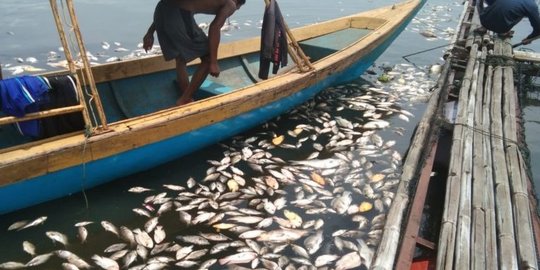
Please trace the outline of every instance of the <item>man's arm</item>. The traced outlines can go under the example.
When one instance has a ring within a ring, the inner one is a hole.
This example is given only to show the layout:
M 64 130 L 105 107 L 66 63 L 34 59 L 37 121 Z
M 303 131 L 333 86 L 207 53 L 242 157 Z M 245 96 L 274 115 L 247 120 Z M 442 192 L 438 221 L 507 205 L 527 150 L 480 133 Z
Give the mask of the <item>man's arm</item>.
M 147 32 L 143 38 L 143 47 L 145 50 L 147 52 L 152 49 L 154 41 L 155 23 L 154 25 L 154 21 L 150 26 Z
M 232 0 L 226 0 L 217 12 L 215 17 L 211 23 L 209 27 L 208 38 L 209 36 L 209 48 L 210 64 L 210 68 L 209 73 L 213 76 L 218 78 L 220 71 L 217 61 L 217 54 L 220 41 L 221 28 L 222 28 L 227 18 L 233 14 L 236 10 L 236 3 Z

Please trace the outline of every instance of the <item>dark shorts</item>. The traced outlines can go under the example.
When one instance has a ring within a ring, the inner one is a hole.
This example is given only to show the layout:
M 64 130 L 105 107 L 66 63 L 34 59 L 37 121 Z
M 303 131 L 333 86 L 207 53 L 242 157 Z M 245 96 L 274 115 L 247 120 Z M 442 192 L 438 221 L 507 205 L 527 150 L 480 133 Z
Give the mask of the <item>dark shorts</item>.
M 154 21 L 156 30 L 163 55 L 166 61 L 168 61 L 179 57 L 187 63 L 197 58 L 208 55 L 209 51 L 208 46 L 208 37 L 204 32 L 197 24 L 194 19 L 194 13 L 184 10 L 166 0 L 161 0 L 157 5 L 154 14 Z

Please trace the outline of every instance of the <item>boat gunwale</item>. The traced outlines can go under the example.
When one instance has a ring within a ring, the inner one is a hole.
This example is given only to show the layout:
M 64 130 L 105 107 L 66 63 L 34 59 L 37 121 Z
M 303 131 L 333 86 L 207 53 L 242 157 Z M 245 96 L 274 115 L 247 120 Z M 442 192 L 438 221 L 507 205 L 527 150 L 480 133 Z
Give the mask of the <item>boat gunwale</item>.
M 18 181 L 23 179 L 37 176 L 67 168 L 80 163 L 96 160 L 131 149 L 127 147 L 111 153 L 93 153 L 92 145 L 102 143 L 106 144 L 108 139 L 116 136 L 120 138 L 123 135 L 141 133 L 164 125 L 187 122 L 190 118 L 221 107 L 225 104 L 230 107 L 242 107 L 246 101 L 257 95 L 262 95 L 271 98 L 262 104 L 268 104 L 315 83 L 314 77 L 318 75 L 324 75 L 332 73 L 332 68 L 344 69 L 343 61 L 348 63 L 357 61 L 370 52 L 373 47 L 381 44 L 411 13 L 421 1 L 417 0 L 412 0 L 390 7 L 384 7 L 370 11 L 393 10 L 400 6 L 413 5 L 405 12 L 385 11 L 390 14 L 403 14 L 399 20 L 388 18 L 385 23 L 349 46 L 337 52 L 314 63 L 316 69 L 307 73 L 292 72 L 273 77 L 265 81 L 224 94 L 197 101 L 187 106 L 170 108 L 149 114 L 112 123 L 109 127 L 114 131 L 94 135 L 87 138 L 83 133 L 73 134 L 73 133 L 8 148 L 0 150 L 0 171 L 12 170 L 12 176 L 17 174 L 13 172 L 20 164 L 42 158 L 49 162 L 49 155 L 64 155 L 68 158 L 76 153 L 78 160 L 64 165 L 52 169 L 48 164 L 36 172 L 0 182 L 0 186 Z M 151 143 L 166 139 L 175 136 L 206 126 L 214 121 L 203 123 L 192 129 L 184 130 L 156 140 Z M 329 21 L 349 20 L 367 12 L 361 13 Z M 255 108 L 260 104 L 252 104 L 251 108 L 247 108 L 235 115 L 242 114 Z M 80 153 L 84 146 L 89 148 L 85 154 Z M 285 88 L 292 88 L 295 90 L 279 91 Z M 144 142 L 133 148 L 144 146 Z M 359 45 L 364 47 L 358 49 Z M 229 118 L 225 117 L 219 121 Z

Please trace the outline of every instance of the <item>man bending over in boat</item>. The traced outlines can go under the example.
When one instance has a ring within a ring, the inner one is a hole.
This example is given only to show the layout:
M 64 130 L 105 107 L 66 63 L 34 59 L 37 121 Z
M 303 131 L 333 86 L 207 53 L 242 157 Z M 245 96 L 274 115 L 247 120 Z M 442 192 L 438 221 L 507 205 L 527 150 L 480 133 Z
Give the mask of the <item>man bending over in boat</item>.
M 164 59 L 168 61 L 175 59 L 178 85 L 181 96 L 177 101 L 176 105 L 183 105 L 190 102 L 194 93 L 200 86 L 209 74 L 215 77 L 219 77 L 220 71 L 217 61 L 217 53 L 220 40 L 220 31 L 226 20 L 230 16 L 244 4 L 246 0 L 160 0 L 155 8 L 153 21 L 143 39 L 143 48 L 147 51 L 152 48 L 154 41 L 154 32 L 157 32 L 158 39 L 161 47 Z M 193 16 L 198 13 L 216 15 L 209 26 L 208 37 L 195 21 Z M 185 65 L 196 58 L 201 58 L 201 63 L 190 80 Z

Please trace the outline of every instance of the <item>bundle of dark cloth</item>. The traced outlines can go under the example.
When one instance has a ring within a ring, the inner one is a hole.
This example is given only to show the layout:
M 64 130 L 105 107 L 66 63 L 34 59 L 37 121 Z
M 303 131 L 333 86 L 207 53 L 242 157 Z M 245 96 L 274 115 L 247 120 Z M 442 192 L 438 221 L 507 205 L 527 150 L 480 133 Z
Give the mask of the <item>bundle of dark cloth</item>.
M 280 66 L 282 67 L 287 65 L 287 58 L 288 48 L 287 35 L 285 27 L 285 23 L 278 5 L 275 0 L 270 0 L 270 4 L 266 6 L 263 21 L 261 33 L 260 67 L 259 72 L 259 78 L 264 79 L 268 79 L 270 64 L 273 63 L 273 74 L 277 73 Z

